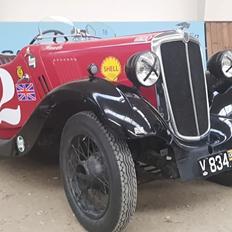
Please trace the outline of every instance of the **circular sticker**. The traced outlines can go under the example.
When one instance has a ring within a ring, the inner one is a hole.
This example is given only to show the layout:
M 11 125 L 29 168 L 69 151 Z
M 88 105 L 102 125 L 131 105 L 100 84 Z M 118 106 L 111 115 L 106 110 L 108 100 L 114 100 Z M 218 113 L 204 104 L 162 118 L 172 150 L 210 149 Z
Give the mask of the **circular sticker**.
M 104 59 L 101 65 L 101 72 L 106 79 L 106 80 L 111 81 L 117 81 L 119 76 L 121 72 L 121 66 L 120 62 L 116 57 L 110 56 Z
M 24 74 L 23 70 L 21 66 L 18 66 L 17 69 L 17 75 L 19 79 L 22 79 L 24 75 Z

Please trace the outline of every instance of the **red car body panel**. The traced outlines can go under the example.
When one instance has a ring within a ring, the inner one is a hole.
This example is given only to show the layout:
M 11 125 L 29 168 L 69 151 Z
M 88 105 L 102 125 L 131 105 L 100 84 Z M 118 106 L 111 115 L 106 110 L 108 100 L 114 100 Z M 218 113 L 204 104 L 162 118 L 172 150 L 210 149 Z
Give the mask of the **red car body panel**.
M 30 45 L 21 50 L 14 60 L 4 65 L 0 65 L 0 69 L 6 70 L 12 77 L 15 91 L 13 97 L 0 105 L 0 138 L 3 139 L 8 139 L 17 134 L 30 117 L 33 112 L 47 93 L 56 88 L 69 82 L 80 80 L 87 79 L 89 75 L 87 70 L 90 64 L 94 63 L 98 66 L 99 70 L 96 76 L 100 78 L 105 78 L 101 71 L 101 66 L 104 59 L 108 57 L 115 57 L 120 63 L 121 67 L 121 71 L 114 83 L 125 85 L 130 87 L 134 85 L 127 77 L 125 71 L 125 66 L 128 60 L 132 55 L 141 51 L 146 51 L 151 50 L 151 40 L 160 33 L 148 33 L 109 39 L 100 39 L 83 41 L 79 41 L 63 43 L 54 43 Z M 20 101 L 17 92 L 16 86 L 29 82 L 33 88 L 33 94 L 35 94 L 35 99 L 28 101 Z M 1 114 L 3 114 L 4 109 L 19 110 L 20 116 L 19 122 L 13 124 L 8 122 L 8 119 L 1 118 Z M 156 95 L 154 87 L 148 88 L 141 87 L 141 94 L 156 107 L 157 103 L 154 97 Z M 8 90 L 3 85 L 5 73 L 1 78 L 0 87 L 0 99 L 4 99 L 4 96 Z M 29 81 L 21 80 L 17 71 L 19 66 L 23 73 L 29 77 Z M 32 57 L 35 58 L 36 67 L 31 67 L 29 59 Z

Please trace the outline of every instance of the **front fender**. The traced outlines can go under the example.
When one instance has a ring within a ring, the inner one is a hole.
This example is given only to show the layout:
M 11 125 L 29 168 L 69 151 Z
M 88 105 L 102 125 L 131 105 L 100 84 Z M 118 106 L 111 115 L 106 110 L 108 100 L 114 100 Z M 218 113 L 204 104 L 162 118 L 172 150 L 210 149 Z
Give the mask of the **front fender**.
M 156 109 L 155 109 L 141 97 L 137 94 L 130 92 L 126 92 L 109 82 L 102 79 L 94 78 L 96 79 L 79 82 L 73 82 L 63 86 L 53 91 L 47 98 L 50 98 L 53 105 L 67 104 L 72 103 L 73 106 L 70 113 L 84 111 L 93 111 L 98 116 L 99 120 L 113 132 L 118 134 L 126 138 L 135 138 L 153 135 L 160 136 L 170 141 L 170 137 L 167 133 L 165 123 L 159 114 Z
M 103 91 L 91 92 L 89 95 L 91 100 L 98 106 L 97 109 L 92 109 L 98 116 L 101 121 L 105 124 L 113 131 L 115 131 L 122 136 L 126 138 L 135 138 L 155 135 L 167 140 L 170 141 L 170 137 L 167 133 L 167 127 L 165 123 L 160 115 L 157 110 L 150 105 L 146 100 L 137 94 L 132 92 L 126 92 L 108 82 L 104 81 L 100 84 Z M 99 116 L 99 111 L 101 113 Z
M 10 156 L 27 154 L 38 140 L 43 131 L 44 128 L 55 128 L 57 136 L 59 138 L 66 120 L 74 114 L 83 111 L 90 111 L 94 112 L 102 123 L 113 133 L 118 136 L 128 139 L 155 135 L 163 139 L 169 143 L 172 139 L 170 134 L 167 132 L 168 128 L 156 109 L 154 108 L 139 95 L 128 91 L 124 91 L 111 83 L 99 78 L 96 78 L 92 80 L 76 81 L 66 84 L 55 89 L 48 94 L 38 106 L 24 126 L 16 136 L 7 142 L 12 146 L 9 147 L 15 147 L 16 138 L 19 135 L 23 136 L 26 146 L 24 153 L 19 153 L 16 148 L 11 152 Z M 46 131 L 45 136 L 47 140 Z

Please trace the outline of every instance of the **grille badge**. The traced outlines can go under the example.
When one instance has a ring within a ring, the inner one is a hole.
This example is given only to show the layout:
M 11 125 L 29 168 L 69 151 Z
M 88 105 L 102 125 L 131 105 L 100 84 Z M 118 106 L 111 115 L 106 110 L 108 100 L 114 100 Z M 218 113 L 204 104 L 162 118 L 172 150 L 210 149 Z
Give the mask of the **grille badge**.
M 184 31 L 183 38 L 185 43 L 188 43 L 189 41 L 189 33 L 185 32 Z

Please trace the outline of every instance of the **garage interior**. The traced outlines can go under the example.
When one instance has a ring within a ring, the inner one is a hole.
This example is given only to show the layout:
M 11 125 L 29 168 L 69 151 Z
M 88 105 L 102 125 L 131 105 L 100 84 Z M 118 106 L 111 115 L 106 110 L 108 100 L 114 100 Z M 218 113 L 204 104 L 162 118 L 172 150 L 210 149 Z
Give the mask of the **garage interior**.
M 27 22 L 34 23 L 49 15 L 61 15 L 66 16 L 75 21 L 87 21 L 130 22 L 141 21 L 146 22 L 179 21 L 194 21 L 205 22 L 205 48 L 207 59 L 220 50 L 232 49 L 232 0 L 166 0 L 162 1 L 156 0 L 145 0 L 139 3 L 133 2 L 134 10 L 131 10 L 131 1 L 126 2 L 122 0 L 112 1 L 102 0 L 102 3 L 89 0 L 84 1 L 68 0 L 58 4 L 56 0 L 34 2 L 30 0 L 17 1 L 13 0 L 2 0 L 0 8 L 0 29 L 3 24 L 18 22 Z M 81 232 L 85 231 L 77 221 L 68 204 L 64 192 L 59 167 L 59 160 L 46 154 L 31 154 L 28 156 L 15 159 L 0 158 L 0 232 Z M 203 180 L 199 181 L 183 182 L 179 180 L 160 180 L 142 184 L 138 186 L 138 203 L 135 215 L 126 231 L 131 232 L 138 232 L 142 231 L 151 232 L 195 232 L 199 231 L 222 232 L 231 232 L 232 194 L 232 188 Z
M 206 47 L 206 49 L 208 57 L 220 51 L 232 48 L 232 22 L 228 21 L 219 22 L 211 21 L 207 21 L 205 24 Z

